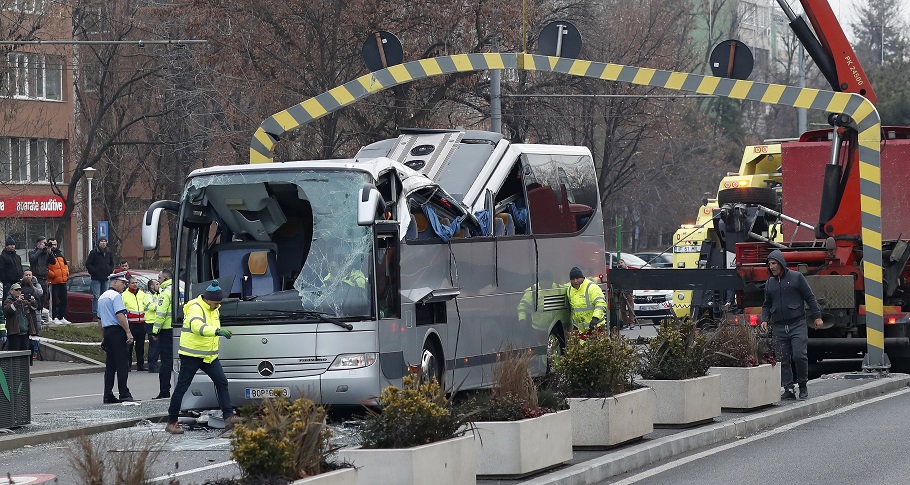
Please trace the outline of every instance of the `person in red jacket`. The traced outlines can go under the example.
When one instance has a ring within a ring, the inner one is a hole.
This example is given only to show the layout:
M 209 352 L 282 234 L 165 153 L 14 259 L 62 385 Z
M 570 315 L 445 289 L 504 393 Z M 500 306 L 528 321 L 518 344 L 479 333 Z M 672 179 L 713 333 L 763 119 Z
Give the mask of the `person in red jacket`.
M 70 324 L 71 322 L 65 318 L 67 310 L 68 302 L 67 283 L 69 275 L 68 261 L 65 259 L 56 239 L 52 238 L 48 240 L 48 246 L 51 250 L 55 263 L 48 265 L 48 283 L 50 290 L 51 321 L 55 324 Z

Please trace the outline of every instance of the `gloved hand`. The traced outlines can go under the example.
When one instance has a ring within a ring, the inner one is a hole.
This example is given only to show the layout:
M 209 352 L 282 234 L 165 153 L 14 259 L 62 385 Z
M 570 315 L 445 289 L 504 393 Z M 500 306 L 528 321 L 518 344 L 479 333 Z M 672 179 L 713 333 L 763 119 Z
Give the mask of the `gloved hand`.
M 158 333 L 153 332 L 151 336 L 152 339 L 156 341 L 157 341 L 158 337 Z
M 589 326 L 590 330 L 594 330 L 599 322 L 599 319 L 595 317 L 592 317 L 590 321 Z
M 222 329 L 220 328 L 216 330 L 216 335 L 219 335 L 226 338 L 226 339 L 230 339 L 232 336 L 232 332 L 226 329 Z

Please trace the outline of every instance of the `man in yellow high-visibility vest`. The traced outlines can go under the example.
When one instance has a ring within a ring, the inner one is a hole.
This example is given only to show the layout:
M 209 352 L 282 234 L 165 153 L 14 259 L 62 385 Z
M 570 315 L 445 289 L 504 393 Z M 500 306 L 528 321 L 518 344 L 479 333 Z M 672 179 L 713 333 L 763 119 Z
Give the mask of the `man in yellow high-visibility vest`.
M 567 294 L 569 303 L 572 313 L 572 321 L 578 332 L 583 334 L 602 329 L 606 326 L 605 317 L 607 310 L 607 303 L 603 292 L 599 286 L 585 278 L 580 268 L 573 267 L 569 276 L 571 285 L 568 289 Z
M 228 382 L 218 358 L 219 336 L 229 339 L 233 336 L 229 330 L 221 328 L 219 308 L 223 297 L 223 292 L 217 280 L 213 280 L 211 284 L 202 295 L 188 302 L 184 307 L 184 323 L 181 332 L 178 352 L 180 360 L 180 368 L 176 385 L 169 405 L 166 431 L 172 434 L 180 434 L 184 432 L 177 420 L 183 398 L 197 371 L 201 370 L 210 377 L 214 385 L 226 428 L 231 427 L 242 419 L 235 415 L 230 401 Z

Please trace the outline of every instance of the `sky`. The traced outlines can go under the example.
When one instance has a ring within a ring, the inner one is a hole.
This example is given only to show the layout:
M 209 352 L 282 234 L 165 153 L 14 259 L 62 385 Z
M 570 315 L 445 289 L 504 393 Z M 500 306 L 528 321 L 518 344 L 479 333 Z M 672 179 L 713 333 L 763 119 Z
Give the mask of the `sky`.
M 849 25 L 856 20 L 855 12 L 861 6 L 867 3 L 867 0 L 828 0 L 835 14 L 838 18 L 847 36 L 852 40 L 852 30 Z M 910 24 L 910 0 L 893 0 L 897 3 L 901 4 L 905 20 Z M 788 0 L 792 6 L 797 7 L 799 3 L 798 0 Z

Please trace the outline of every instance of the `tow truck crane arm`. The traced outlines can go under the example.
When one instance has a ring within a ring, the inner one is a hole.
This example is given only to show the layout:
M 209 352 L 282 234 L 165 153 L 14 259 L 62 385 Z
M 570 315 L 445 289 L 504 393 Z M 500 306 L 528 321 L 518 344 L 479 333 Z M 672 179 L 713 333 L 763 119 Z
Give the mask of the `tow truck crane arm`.
M 812 30 L 802 16 L 796 15 L 786 0 L 776 0 L 790 20 L 790 27 L 825 77 L 834 91 L 860 94 L 868 99 L 873 105 L 877 103 L 877 97 L 867 76 L 827 0 L 799 0 L 805 13 L 812 25 Z

